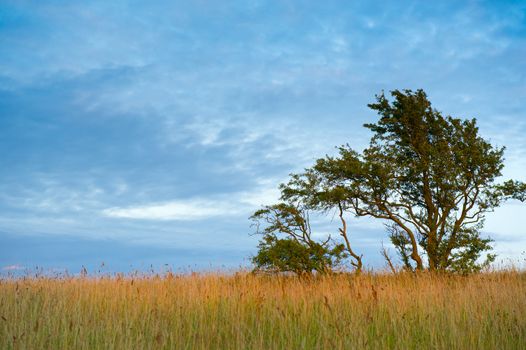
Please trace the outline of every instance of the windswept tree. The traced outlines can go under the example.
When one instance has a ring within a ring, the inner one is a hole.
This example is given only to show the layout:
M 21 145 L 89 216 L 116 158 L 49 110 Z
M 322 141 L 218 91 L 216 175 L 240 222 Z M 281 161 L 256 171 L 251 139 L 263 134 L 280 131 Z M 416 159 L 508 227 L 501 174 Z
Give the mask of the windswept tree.
M 367 216 L 385 220 L 393 243 L 408 267 L 436 270 L 475 271 L 481 267 L 478 261 L 483 252 L 491 249 L 490 239 L 481 237 L 480 230 L 483 225 L 485 214 L 492 211 L 506 199 L 513 198 L 525 201 L 526 184 L 511 180 L 500 184 L 495 181 L 502 175 L 504 147 L 497 148 L 481 137 L 475 119 L 465 120 L 446 116 L 432 107 L 424 91 L 396 90 L 391 93 L 395 100 L 389 101 L 384 94 L 377 96 L 376 103 L 368 105 L 380 115 L 379 122 L 365 125 L 373 134 L 369 146 L 360 154 L 347 145 L 340 147 L 338 156 L 319 159 L 313 167 L 298 175 L 293 175 L 291 181 L 281 187 L 286 198 L 303 198 L 310 206 L 326 210 L 330 208 L 344 209 L 356 216 Z M 495 257 L 489 253 L 486 258 L 490 261 Z
M 393 243 L 406 267 L 413 269 L 445 270 L 467 272 L 477 271 L 494 259 L 494 255 L 488 253 L 481 262 L 482 255 L 491 249 L 491 239 L 482 237 L 481 232 L 486 214 L 492 211 L 504 201 L 512 198 L 524 201 L 526 197 L 526 184 L 516 181 L 496 182 L 502 176 L 504 147 L 495 147 L 481 137 L 475 119 L 464 120 L 444 115 L 432 107 L 424 91 L 396 90 L 391 92 L 393 99 L 389 100 L 382 92 L 369 107 L 380 115 L 378 122 L 365 125 L 373 134 L 368 147 L 360 153 L 345 145 L 338 148 L 339 154 L 317 160 L 313 167 L 306 169 L 304 173 L 293 175 L 288 183 L 281 186 L 283 200 L 291 202 L 302 202 L 308 210 L 337 211 L 345 228 L 344 214 L 360 217 L 370 217 L 384 220 Z M 351 257 L 356 256 L 348 244 L 347 248 Z

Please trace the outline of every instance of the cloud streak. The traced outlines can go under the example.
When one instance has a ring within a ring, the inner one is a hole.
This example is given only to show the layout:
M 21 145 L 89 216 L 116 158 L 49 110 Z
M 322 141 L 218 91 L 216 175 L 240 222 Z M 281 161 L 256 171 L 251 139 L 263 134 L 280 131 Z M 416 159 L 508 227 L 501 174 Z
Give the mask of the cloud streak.
M 239 214 L 239 208 L 228 202 L 222 201 L 215 201 L 195 199 L 186 201 L 176 201 L 160 204 L 154 204 L 124 208 L 109 208 L 102 211 L 103 215 L 115 218 L 144 219 L 149 220 L 165 220 L 190 221 L 221 216 L 226 216 Z
M 177 221 L 193 221 L 221 217 L 244 216 L 245 218 L 254 210 L 266 204 L 273 203 L 279 199 L 279 191 L 275 188 L 258 189 L 252 192 L 242 192 L 229 194 L 228 196 L 218 196 L 211 198 L 192 198 L 184 200 L 175 200 L 163 203 L 157 203 L 126 207 L 117 207 L 107 208 L 102 211 L 103 215 L 111 218 L 168 221 L 172 220 Z

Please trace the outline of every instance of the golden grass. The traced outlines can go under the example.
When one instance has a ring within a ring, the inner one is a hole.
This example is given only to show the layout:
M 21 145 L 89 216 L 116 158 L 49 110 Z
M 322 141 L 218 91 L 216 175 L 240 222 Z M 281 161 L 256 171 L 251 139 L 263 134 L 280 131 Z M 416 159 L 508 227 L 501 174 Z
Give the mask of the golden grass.
M 240 273 L 231 276 L 216 274 L 131 278 L 34 278 L 0 281 L 0 349 L 311 349 L 526 349 L 526 274 L 519 272 L 495 272 L 464 277 L 460 276 L 366 274 L 361 276 L 342 275 L 306 280 L 290 277 L 269 277 Z

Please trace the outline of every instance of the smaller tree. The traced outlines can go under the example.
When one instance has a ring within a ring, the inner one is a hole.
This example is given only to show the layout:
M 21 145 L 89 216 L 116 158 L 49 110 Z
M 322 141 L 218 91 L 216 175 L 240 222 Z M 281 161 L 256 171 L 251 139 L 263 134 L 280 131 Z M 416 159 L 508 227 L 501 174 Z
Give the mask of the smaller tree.
M 279 272 L 292 272 L 298 275 L 309 275 L 315 272 L 323 274 L 332 272 L 346 256 L 345 249 L 342 244 L 335 244 L 329 235 L 325 241 L 317 242 L 313 239 L 309 218 L 307 211 L 295 205 L 286 203 L 281 203 L 265 207 L 255 212 L 251 218 L 255 224 L 257 234 L 262 234 L 263 238 L 260 242 L 257 255 L 251 258 L 256 267 L 256 271 Z

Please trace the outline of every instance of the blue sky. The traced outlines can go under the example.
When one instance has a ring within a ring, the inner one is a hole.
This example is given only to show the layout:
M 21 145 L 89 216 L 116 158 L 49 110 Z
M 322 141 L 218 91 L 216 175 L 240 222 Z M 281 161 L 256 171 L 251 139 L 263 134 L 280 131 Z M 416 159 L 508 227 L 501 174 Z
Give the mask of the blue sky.
M 336 145 L 347 143 L 361 150 L 371 136 L 361 125 L 377 118 L 366 106 L 381 90 L 424 88 L 436 108 L 455 117 L 478 118 L 482 134 L 496 145 L 507 145 L 505 177 L 526 181 L 526 113 L 526 1 L 355 2 L 341 1 L 193 1 L 183 2 L 81 1 L 0 1 L 0 257 L 2 271 L 39 267 L 77 272 L 83 264 L 92 269 L 104 262 L 109 270 L 120 271 L 168 264 L 174 268 L 229 268 L 247 264 L 247 257 L 256 251 L 257 238 L 250 236 L 249 214 L 263 204 L 272 204 L 278 196 L 277 185 L 327 153 L 333 153 Z M 524 260 L 526 205 L 511 201 L 488 217 L 485 232 L 493 237 L 501 259 Z M 380 222 L 351 219 L 351 238 L 369 266 L 383 266 L 378 253 L 381 241 L 388 242 Z M 337 229 L 330 217 L 318 224 L 323 233 Z

